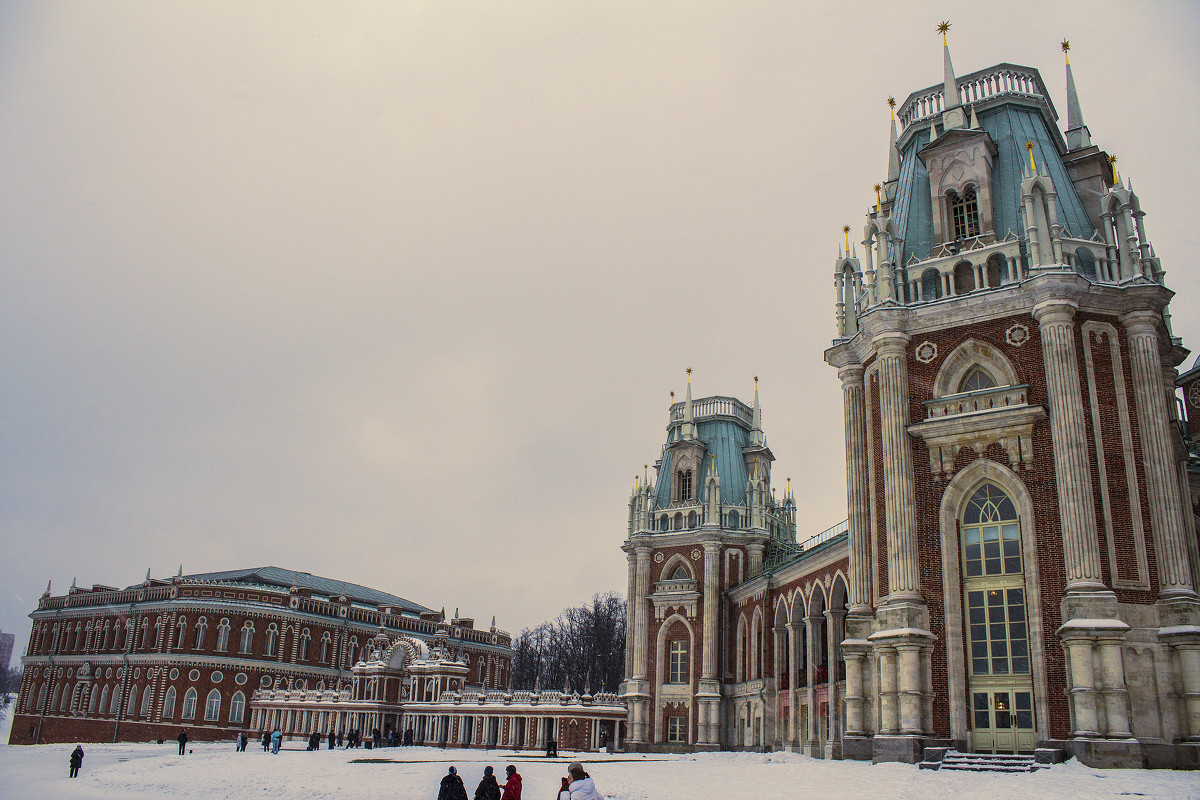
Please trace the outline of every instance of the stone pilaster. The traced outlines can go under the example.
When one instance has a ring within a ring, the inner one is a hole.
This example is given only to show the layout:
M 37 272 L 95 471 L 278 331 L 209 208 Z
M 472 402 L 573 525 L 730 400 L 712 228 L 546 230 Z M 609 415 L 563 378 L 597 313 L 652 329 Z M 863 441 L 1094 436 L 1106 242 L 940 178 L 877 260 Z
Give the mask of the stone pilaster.
M 634 641 L 636 630 L 636 615 L 637 603 L 635 602 L 636 594 L 637 561 L 635 552 L 630 549 L 627 553 L 628 583 L 627 600 L 627 610 L 625 676 L 630 677 L 634 675 L 633 663 L 635 646 Z
M 1138 424 L 1146 473 L 1145 486 L 1150 512 L 1161 597 L 1165 599 L 1176 598 L 1197 599 L 1192 581 L 1190 554 L 1185 535 L 1186 526 L 1167 408 L 1158 343 L 1158 325 L 1162 317 L 1151 309 L 1124 314 L 1121 318 L 1127 334 Z
M 1037 304 L 1032 312 L 1039 324 L 1049 405 L 1058 505 L 1063 541 L 1067 593 L 1079 593 L 1106 591 L 1101 576 L 1099 549 L 1086 431 L 1075 342 L 1074 304 L 1061 300 L 1050 300 Z
M 720 684 L 718 672 L 718 631 L 720 595 L 719 570 L 721 552 L 719 540 L 714 538 L 703 542 L 704 553 L 702 660 L 701 678 L 696 696 L 699 716 L 698 733 L 698 744 L 713 747 L 720 745 Z
M 838 371 L 843 387 L 849 539 L 849 614 L 857 616 L 868 616 L 871 610 L 869 524 L 869 501 L 865 441 L 865 416 L 863 368 L 857 364 Z
M 871 646 L 866 640 L 848 639 L 842 642 L 842 651 L 846 666 L 846 688 L 845 692 L 846 712 L 846 726 L 845 735 L 849 737 L 862 737 L 866 735 L 864 707 L 865 702 L 863 673 L 867 663 L 867 654 Z
M 874 342 L 879 364 L 882 453 L 885 495 L 885 523 L 888 547 L 888 602 L 920 599 L 915 518 L 914 487 L 911 440 L 907 429 L 909 420 L 909 399 L 906 352 L 909 336 L 898 332 L 890 332 L 876 337 Z
M 793 750 L 797 748 L 800 742 L 799 719 L 799 688 L 797 684 L 799 673 L 799 661 L 805 654 L 799 649 L 799 638 L 801 626 L 798 622 L 789 622 L 787 626 L 789 655 L 788 683 L 789 703 L 789 720 L 788 749 Z
M 806 656 L 806 668 L 807 684 L 806 688 L 808 712 L 807 719 L 807 729 L 805 733 L 804 753 L 814 757 L 820 757 L 820 753 L 815 702 L 815 682 L 817 669 L 816 654 L 816 642 L 820 639 L 817 635 L 819 628 L 818 622 L 819 617 L 809 616 L 805 618 L 807 651 Z

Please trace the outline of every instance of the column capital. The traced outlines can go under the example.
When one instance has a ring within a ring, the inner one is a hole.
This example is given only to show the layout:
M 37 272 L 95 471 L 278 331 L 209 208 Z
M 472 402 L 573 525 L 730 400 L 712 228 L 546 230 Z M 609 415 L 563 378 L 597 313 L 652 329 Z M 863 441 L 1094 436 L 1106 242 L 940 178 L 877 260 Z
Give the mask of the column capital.
M 871 342 L 873 347 L 879 355 L 903 354 L 911 337 L 907 333 L 892 330 L 883 332 L 875 336 Z
M 1032 315 L 1041 327 L 1056 323 L 1072 323 L 1079 306 L 1074 302 L 1064 298 L 1051 298 L 1037 303 L 1031 311 Z
M 1158 333 L 1158 325 L 1162 319 L 1161 313 L 1150 309 L 1139 309 L 1121 314 L 1119 319 L 1129 333 Z
M 842 367 L 838 372 L 838 376 L 842 383 L 843 388 L 847 388 L 853 386 L 862 386 L 864 379 L 864 365 L 855 363 Z

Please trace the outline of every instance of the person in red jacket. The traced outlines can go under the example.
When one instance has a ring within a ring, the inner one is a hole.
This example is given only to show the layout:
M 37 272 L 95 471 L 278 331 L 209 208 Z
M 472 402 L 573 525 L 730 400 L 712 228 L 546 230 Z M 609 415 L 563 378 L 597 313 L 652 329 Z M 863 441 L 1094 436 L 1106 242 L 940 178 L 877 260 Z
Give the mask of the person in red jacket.
M 504 790 L 501 800 L 521 800 L 522 783 L 522 779 L 515 766 L 510 764 L 506 768 L 506 783 L 502 785 Z

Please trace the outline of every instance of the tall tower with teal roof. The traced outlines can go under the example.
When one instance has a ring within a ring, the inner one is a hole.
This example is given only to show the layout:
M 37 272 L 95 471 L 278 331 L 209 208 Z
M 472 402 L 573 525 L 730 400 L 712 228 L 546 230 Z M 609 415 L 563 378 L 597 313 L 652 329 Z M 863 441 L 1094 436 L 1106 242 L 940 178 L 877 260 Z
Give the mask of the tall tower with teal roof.
M 722 625 L 726 615 L 724 592 L 761 572 L 765 562 L 786 558 L 796 550 L 795 502 L 789 488 L 777 499 L 770 475 L 774 458 L 765 437 L 756 381 L 752 405 L 729 396 L 692 397 L 690 368 L 684 400 L 670 405 L 664 445 L 650 475 L 649 464 L 635 483 L 629 502 L 628 535 L 624 545 L 629 567 L 626 681 L 622 690 L 629 712 L 627 743 L 635 749 L 718 749 L 725 743 L 722 680 Z
M 842 652 L 846 667 L 843 756 L 916 761 L 930 744 L 991 753 L 1060 746 L 1090 764 L 1195 764 L 1200 758 L 1200 552 L 1173 387 L 1187 351 L 1172 333 L 1165 273 L 1149 235 L 1141 202 L 1111 156 L 1092 143 L 1069 59 L 1065 63 L 1067 114 L 1065 132 L 1039 70 L 1006 62 L 958 76 L 951 59 L 944 24 L 944 79 L 893 105 L 886 178 L 875 185 L 859 251 L 847 239 L 835 262 L 835 336 L 825 360 L 837 369 L 845 392 L 850 594 Z

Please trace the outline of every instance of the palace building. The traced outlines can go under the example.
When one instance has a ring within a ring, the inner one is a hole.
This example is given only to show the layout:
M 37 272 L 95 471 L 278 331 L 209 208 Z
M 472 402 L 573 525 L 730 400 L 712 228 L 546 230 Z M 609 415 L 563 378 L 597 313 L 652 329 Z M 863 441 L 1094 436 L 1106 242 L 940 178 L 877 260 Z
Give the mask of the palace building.
M 776 748 L 832 757 L 915 762 L 946 748 L 987 753 L 1060 750 L 1096 766 L 1200 766 L 1200 549 L 1197 538 L 1200 486 L 1200 362 L 1178 375 L 1188 352 L 1172 332 L 1164 268 L 1154 251 L 1139 198 L 1091 137 L 1067 60 L 1065 133 L 1038 70 L 1006 63 L 957 77 L 944 43 L 944 79 L 894 107 L 885 178 L 876 186 L 861 245 L 845 244 L 834 265 L 836 336 L 824 359 L 838 370 L 844 393 L 848 519 L 844 526 L 797 545 L 795 500 L 788 491 L 776 502 L 756 389 L 753 407 L 718 396 L 673 405 L 661 458 L 631 496 L 626 552 L 629 560 L 628 745 L 636 749 Z
M 297 737 L 314 731 L 405 730 L 415 719 L 413 699 L 433 701 L 432 689 L 412 690 L 431 669 L 429 647 L 434 644 L 440 680 L 436 696 L 483 705 L 482 700 L 510 691 L 511 635 L 496 628 L 476 630 L 473 619 L 446 615 L 380 590 L 274 567 L 150 579 L 124 589 L 98 585 L 53 597 L 48 586 L 35 611 L 10 738 L 12 744 L 75 741 L 141 741 L 174 738 L 182 726 L 197 740 L 225 739 L 268 722 Z M 276 700 L 297 713 L 268 719 L 266 712 Z M 486 719 L 486 712 L 475 709 L 469 716 Z

